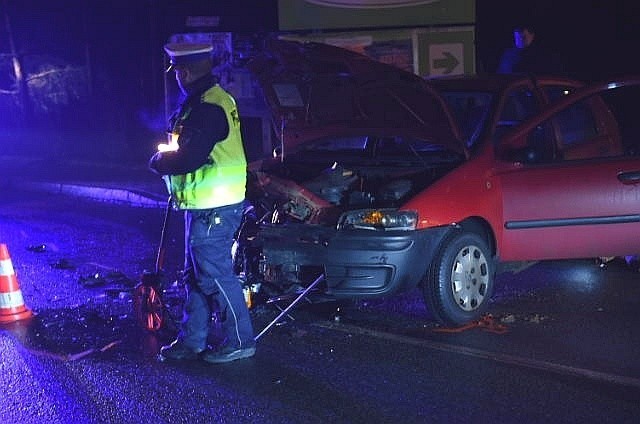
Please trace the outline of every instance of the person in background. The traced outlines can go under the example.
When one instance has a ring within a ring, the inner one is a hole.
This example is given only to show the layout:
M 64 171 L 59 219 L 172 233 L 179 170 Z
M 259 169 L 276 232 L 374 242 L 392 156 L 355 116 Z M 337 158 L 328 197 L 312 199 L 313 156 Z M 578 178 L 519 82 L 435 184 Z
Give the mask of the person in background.
M 169 345 L 161 347 L 160 353 L 161 359 L 184 360 L 202 359 L 211 363 L 224 363 L 253 356 L 256 350 L 251 320 L 240 283 L 233 270 L 231 254 L 234 234 L 241 222 L 246 186 L 246 160 L 240 129 L 240 119 L 234 98 L 222 88 L 213 72 L 215 59 L 212 54 L 213 48 L 207 44 L 177 43 L 164 46 L 179 87 L 185 98 L 177 111 L 170 120 L 171 141 L 160 146 L 149 162 L 150 169 L 164 178 L 169 188 L 174 207 L 184 211 L 185 237 L 185 270 L 186 296 L 183 317 L 177 339 Z M 222 327 L 225 336 L 223 345 L 216 350 L 209 349 L 207 343 L 212 314 L 219 307 L 223 318 Z
M 525 73 L 538 74 L 542 73 L 549 74 L 560 74 L 564 72 L 563 67 L 558 57 L 551 51 L 544 48 L 536 38 L 536 33 L 534 27 L 530 24 L 516 26 L 513 31 L 514 45 L 503 52 L 497 69 L 497 73 Z

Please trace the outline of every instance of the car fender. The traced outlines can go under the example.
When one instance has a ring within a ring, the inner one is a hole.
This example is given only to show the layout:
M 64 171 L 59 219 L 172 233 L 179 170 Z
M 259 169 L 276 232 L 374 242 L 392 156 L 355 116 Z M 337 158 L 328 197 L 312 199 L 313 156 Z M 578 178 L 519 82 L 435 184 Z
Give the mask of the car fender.
M 493 231 L 500 227 L 502 206 L 500 199 L 500 188 L 492 177 L 492 160 L 482 155 L 466 162 L 430 186 L 420 192 L 404 205 L 402 209 L 418 211 L 418 229 L 449 225 L 462 222 L 472 217 L 477 217 L 489 223 Z

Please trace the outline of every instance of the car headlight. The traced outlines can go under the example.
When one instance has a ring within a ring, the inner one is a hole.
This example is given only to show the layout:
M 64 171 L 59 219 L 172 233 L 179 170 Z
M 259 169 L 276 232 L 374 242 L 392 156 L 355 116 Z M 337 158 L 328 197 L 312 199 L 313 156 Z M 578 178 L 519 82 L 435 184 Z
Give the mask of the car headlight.
M 338 229 L 353 229 L 386 230 L 415 230 L 417 222 L 417 212 L 413 211 L 401 211 L 393 209 L 365 209 L 346 212 L 340 218 L 338 225 Z

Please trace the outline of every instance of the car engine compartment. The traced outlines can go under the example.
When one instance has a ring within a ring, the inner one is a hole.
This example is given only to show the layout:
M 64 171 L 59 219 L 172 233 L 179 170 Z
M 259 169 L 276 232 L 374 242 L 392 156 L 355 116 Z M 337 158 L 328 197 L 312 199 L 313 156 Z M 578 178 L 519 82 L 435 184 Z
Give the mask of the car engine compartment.
M 275 161 L 252 173 L 250 180 L 249 197 L 253 204 L 267 205 L 278 210 L 281 218 L 312 224 L 334 226 L 341 213 L 350 209 L 399 207 L 410 198 L 431 184 L 457 165 L 456 161 L 449 161 L 429 163 L 410 158 L 386 160 L 373 160 L 351 163 L 347 160 L 337 161 L 306 158 L 302 160 Z
M 237 238 L 237 254 L 234 260 L 238 271 L 247 281 L 258 282 L 263 293 L 277 296 L 300 287 L 321 273 L 326 260 L 328 242 L 335 233 L 339 218 L 345 211 L 372 208 L 397 208 L 457 166 L 464 158 L 448 151 L 437 150 L 427 153 L 392 154 L 371 157 L 350 151 L 332 152 L 314 150 L 263 161 L 259 166 L 250 169 L 248 185 L 248 198 L 251 204 Z

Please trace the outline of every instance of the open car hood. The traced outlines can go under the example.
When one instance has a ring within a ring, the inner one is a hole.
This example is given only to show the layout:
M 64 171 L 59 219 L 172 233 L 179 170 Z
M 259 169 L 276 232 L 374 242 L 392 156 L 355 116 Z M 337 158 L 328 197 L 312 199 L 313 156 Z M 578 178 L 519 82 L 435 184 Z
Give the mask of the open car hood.
M 349 50 L 321 43 L 305 43 L 272 39 L 267 41 L 265 49 L 249 63 L 248 67 L 262 88 L 265 98 L 272 113 L 274 128 L 285 150 L 291 150 L 307 141 L 323 136 L 338 135 L 367 131 L 390 132 L 403 132 L 444 146 L 457 152 L 467 154 L 464 145 L 445 102 L 425 80 L 416 75 Z

